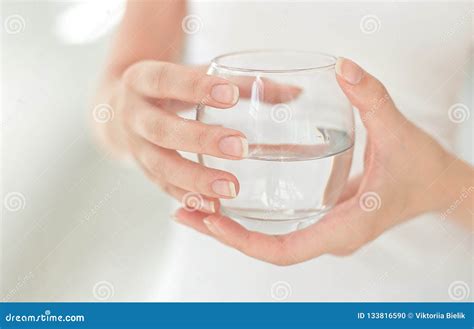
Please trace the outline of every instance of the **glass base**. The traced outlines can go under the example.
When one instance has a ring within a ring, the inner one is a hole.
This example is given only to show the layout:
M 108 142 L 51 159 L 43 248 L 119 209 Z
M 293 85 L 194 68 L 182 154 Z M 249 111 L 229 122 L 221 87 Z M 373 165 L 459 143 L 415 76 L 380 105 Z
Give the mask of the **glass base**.
M 272 235 L 281 235 L 293 232 L 307 227 L 315 223 L 325 215 L 330 209 L 330 207 L 322 209 L 285 210 L 277 211 L 268 211 L 260 209 L 247 209 L 237 208 L 221 207 L 221 212 L 249 230 Z

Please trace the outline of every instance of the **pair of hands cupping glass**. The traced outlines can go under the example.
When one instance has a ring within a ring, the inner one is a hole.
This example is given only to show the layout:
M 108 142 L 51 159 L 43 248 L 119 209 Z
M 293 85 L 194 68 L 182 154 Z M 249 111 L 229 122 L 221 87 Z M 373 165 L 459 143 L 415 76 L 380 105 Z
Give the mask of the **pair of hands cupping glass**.
M 367 131 L 368 138 L 365 152 L 363 173 L 349 182 L 334 208 L 320 221 L 304 229 L 284 235 L 275 236 L 250 231 L 219 212 L 219 199 L 234 198 L 239 192 L 239 182 L 232 173 L 206 167 L 182 157 L 177 151 L 185 151 L 233 160 L 245 158 L 248 154 L 248 143 L 241 131 L 181 118 L 175 113 L 200 103 L 223 109 L 231 107 L 242 97 L 250 97 L 252 84 L 244 78 L 237 85 L 219 77 L 206 75 L 204 70 L 173 64 L 153 61 L 138 62 L 129 67 L 108 94 L 108 102 L 113 104 L 118 118 L 103 131 L 105 138 L 119 140 L 122 150 L 132 155 L 148 177 L 180 202 L 188 192 L 195 192 L 203 197 L 200 210 L 191 212 L 181 207 L 174 217 L 178 222 L 210 236 L 250 256 L 279 265 L 295 264 L 328 253 L 338 255 L 350 254 L 391 227 L 424 212 L 446 209 L 448 201 L 436 184 L 453 179 L 446 170 L 453 162 L 466 175 L 471 173 L 470 168 L 445 151 L 434 139 L 406 119 L 397 108 L 382 83 L 350 60 L 339 58 L 336 67 L 336 81 L 353 106 L 357 108 Z M 297 95 L 301 90 L 265 80 L 265 101 L 271 103 L 283 102 L 282 95 Z M 377 196 L 375 209 L 368 211 L 364 204 L 372 194 Z

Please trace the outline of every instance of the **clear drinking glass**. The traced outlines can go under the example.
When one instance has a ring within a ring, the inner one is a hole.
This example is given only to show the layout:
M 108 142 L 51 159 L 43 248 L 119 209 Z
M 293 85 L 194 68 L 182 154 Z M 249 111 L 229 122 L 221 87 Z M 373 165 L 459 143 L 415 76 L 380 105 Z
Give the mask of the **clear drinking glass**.
M 229 109 L 218 109 L 202 105 L 197 107 L 197 120 L 210 124 L 220 125 L 238 130 L 245 134 L 249 143 L 249 157 L 243 160 L 227 160 L 201 154 L 198 159 L 203 165 L 233 173 L 240 182 L 240 192 L 235 199 L 221 199 L 221 212 L 251 230 L 272 234 L 283 234 L 308 226 L 322 217 L 338 200 L 347 180 L 352 160 L 354 140 L 354 123 L 352 107 L 336 82 L 335 69 L 336 58 L 330 55 L 312 52 L 264 50 L 233 53 L 214 58 L 207 73 L 228 79 L 239 87 L 240 99 L 236 105 Z

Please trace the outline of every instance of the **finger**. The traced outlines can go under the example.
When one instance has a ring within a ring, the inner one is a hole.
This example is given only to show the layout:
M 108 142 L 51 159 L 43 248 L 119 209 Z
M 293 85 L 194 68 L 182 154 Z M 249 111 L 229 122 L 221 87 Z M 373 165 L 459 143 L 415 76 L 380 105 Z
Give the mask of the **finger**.
M 297 253 L 289 248 L 287 243 L 288 235 L 282 235 L 278 236 L 272 235 L 268 235 L 258 232 L 249 231 L 235 221 L 221 215 L 216 214 L 204 218 L 203 222 L 212 234 L 212 235 L 225 244 L 240 251 L 248 256 L 277 265 L 287 265 L 299 263 L 303 260 Z
M 126 121 L 131 130 L 155 145 L 170 149 L 210 155 L 217 157 L 229 159 L 239 159 L 247 157 L 248 153 L 248 142 L 244 135 L 239 131 L 216 125 L 209 125 L 193 120 L 185 119 L 176 115 L 157 108 L 148 103 L 142 102 L 142 104 L 130 110 L 128 114 L 129 118 Z
M 205 224 L 204 225 L 203 219 L 209 215 L 200 211 L 190 212 L 183 208 L 179 208 L 174 214 L 173 218 L 177 222 L 184 225 L 189 227 L 199 232 L 207 235 L 212 236 L 212 231 L 211 233 Z
M 173 185 L 187 191 L 195 192 L 211 198 L 232 198 L 236 197 L 239 191 L 239 183 L 235 176 L 227 172 L 206 167 L 184 158 L 174 151 L 158 147 L 144 140 L 141 144 L 136 146 L 135 155 L 137 159 L 151 174 L 156 180 Z
M 164 110 L 171 113 L 175 113 L 183 111 L 190 110 L 196 108 L 196 104 L 177 100 L 171 99 L 157 99 L 151 102 L 151 103 Z
M 249 77 L 235 77 L 229 78 L 229 81 L 238 86 L 239 92 L 241 98 L 252 98 L 252 90 L 259 93 L 260 100 L 267 103 L 273 104 L 289 102 L 297 98 L 303 90 L 296 86 L 280 84 L 266 78 L 262 78 L 258 80 L 254 77 L 247 76 Z M 191 109 L 196 106 L 195 104 L 173 99 L 157 99 L 155 102 L 156 105 L 170 112 L 176 112 Z
M 287 236 L 285 241 L 288 249 L 297 262 L 301 262 L 318 257 L 326 253 L 339 254 L 347 254 L 354 251 L 363 244 L 372 225 L 367 216 L 361 209 L 358 203 L 358 198 L 354 197 L 338 205 L 324 217 L 314 224 L 304 229 L 291 233 Z
M 198 193 L 194 192 L 190 192 L 170 184 L 165 181 L 159 179 L 154 175 L 139 161 L 136 161 L 141 168 L 148 179 L 160 187 L 163 191 L 179 201 L 186 211 L 190 212 L 199 211 L 210 214 L 214 213 L 220 209 L 220 203 L 218 199 L 213 198 L 209 198 Z
M 360 187 L 362 181 L 363 175 L 359 175 L 355 177 L 351 179 L 350 179 L 343 191 L 337 202 L 337 203 L 341 203 L 353 197 L 358 191 Z
M 164 108 L 174 111 L 179 111 L 191 108 L 196 104 L 201 104 L 224 108 L 232 106 L 238 100 L 239 90 L 243 97 L 248 98 L 252 97 L 252 93 L 258 91 L 262 102 L 273 103 L 287 102 L 297 98 L 302 91 L 300 87 L 275 82 L 267 78 L 256 79 L 255 77 L 248 76 L 232 77 L 231 81 L 206 74 L 207 67 L 193 67 L 189 68 L 169 63 L 148 61 L 138 63 L 129 68 L 124 75 L 124 81 L 140 94 L 157 99 L 157 103 Z M 233 101 L 219 99 L 215 102 L 214 96 L 219 97 L 220 91 L 226 88 L 219 86 L 230 84 L 232 88 Z M 216 85 L 220 87 L 213 93 L 213 89 Z
M 141 61 L 128 68 L 124 74 L 123 78 L 124 82 L 137 92 L 148 97 L 162 99 L 173 99 L 196 104 L 203 104 L 221 108 L 227 108 L 232 106 L 237 102 L 239 95 L 239 88 L 221 77 L 207 75 L 198 69 L 165 62 L 151 61 Z
M 259 78 L 248 76 L 239 76 L 230 78 L 230 81 L 238 86 L 240 91 L 240 96 L 244 98 L 251 98 L 257 94 L 261 101 L 272 104 L 289 102 L 297 98 L 303 90 L 296 86 L 278 83 L 267 78 Z
M 260 88 L 262 98 L 261 101 L 272 104 L 288 102 L 298 97 L 302 91 L 300 87 L 276 82 L 268 78 L 258 78 L 254 76 L 233 76 L 228 78 L 230 82 L 238 86 L 240 96 L 244 98 L 252 98 L 252 92 L 255 92 L 256 87 Z M 209 70 L 209 66 L 198 66 L 196 67 L 200 72 L 205 72 Z
M 160 187 L 163 191 L 171 196 L 181 203 L 181 204 L 187 211 L 191 212 L 196 211 L 200 211 L 205 213 L 210 214 L 214 213 L 219 210 L 220 206 L 218 199 L 209 198 L 195 192 L 190 192 L 170 184 L 163 182 L 158 181 L 154 175 L 147 169 L 142 167 L 143 170 L 148 179 Z
M 210 216 L 202 213 L 198 214 L 188 214 L 182 210 L 176 213 L 177 220 L 181 223 L 206 234 L 213 236 L 221 242 L 240 251 L 248 256 L 279 265 L 284 265 L 293 261 L 291 257 L 288 258 L 284 248 L 283 240 L 278 236 L 273 236 L 247 230 L 239 224 L 227 217 L 216 214 Z
M 353 198 L 335 208 L 324 218 L 307 228 L 284 235 L 275 236 L 249 231 L 237 223 L 230 219 L 217 214 L 211 215 L 202 220 L 215 237 L 224 243 L 252 257 L 278 265 L 290 265 L 306 261 L 320 256 L 327 253 L 342 255 L 351 253 L 361 246 L 372 237 L 372 224 L 367 220 L 368 215 L 361 210 L 357 203 L 357 199 Z
M 406 119 L 398 110 L 383 84 L 355 63 L 348 59 L 342 58 L 338 58 L 336 65 L 337 80 L 340 86 L 350 101 L 359 111 L 363 122 L 369 133 L 386 133 L 386 128 L 396 128 L 405 123 Z

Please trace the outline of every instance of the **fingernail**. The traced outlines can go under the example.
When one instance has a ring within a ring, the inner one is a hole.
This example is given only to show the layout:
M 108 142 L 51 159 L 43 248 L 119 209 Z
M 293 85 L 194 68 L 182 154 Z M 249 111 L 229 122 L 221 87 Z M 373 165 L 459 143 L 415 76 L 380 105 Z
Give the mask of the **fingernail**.
M 239 90 L 237 86 L 229 84 L 218 84 L 220 85 L 216 85 L 212 88 L 210 96 L 216 101 L 221 103 L 228 104 L 232 104 L 236 103 L 239 97 Z
M 242 137 L 238 136 L 229 136 L 221 139 L 219 143 L 219 148 L 221 152 L 227 155 L 244 158 L 248 156 L 248 143 L 246 139 Z
M 218 235 L 221 233 L 217 227 L 210 221 L 206 218 L 203 221 L 206 226 L 213 234 Z
M 205 200 L 204 201 L 202 205 L 203 210 L 204 210 L 211 213 L 215 213 L 215 205 L 213 201 Z
M 340 57 L 336 61 L 335 69 L 336 73 L 340 76 L 346 81 L 351 84 L 354 85 L 358 84 L 361 80 L 364 72 L 359 66 L 350 60 Z
M 236 189 L 234 183 L 226 180 L 217 180 L 212 183 L 212 188 L 214 192 L 222 196 L 229 197 L 236 197 Z

